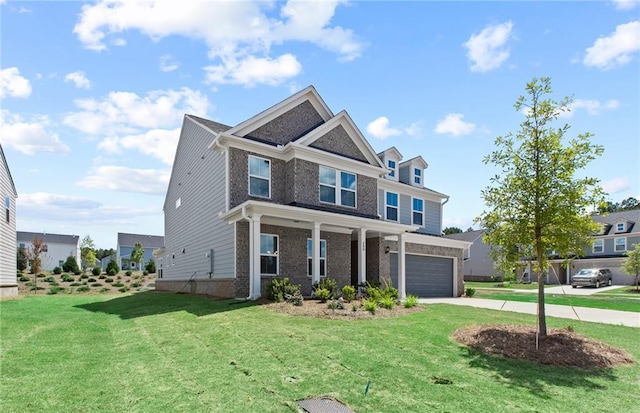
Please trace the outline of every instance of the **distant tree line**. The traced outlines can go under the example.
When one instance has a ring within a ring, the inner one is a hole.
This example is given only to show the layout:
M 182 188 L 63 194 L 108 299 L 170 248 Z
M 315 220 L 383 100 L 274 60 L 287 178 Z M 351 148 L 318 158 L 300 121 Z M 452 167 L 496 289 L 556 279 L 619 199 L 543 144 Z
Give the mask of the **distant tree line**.
M 597 210 L 600 214 L 617 212 L 640 209 L 640 201 L 634 197 L 630 197 L 620 202 L 615 203 L 608 201 Z

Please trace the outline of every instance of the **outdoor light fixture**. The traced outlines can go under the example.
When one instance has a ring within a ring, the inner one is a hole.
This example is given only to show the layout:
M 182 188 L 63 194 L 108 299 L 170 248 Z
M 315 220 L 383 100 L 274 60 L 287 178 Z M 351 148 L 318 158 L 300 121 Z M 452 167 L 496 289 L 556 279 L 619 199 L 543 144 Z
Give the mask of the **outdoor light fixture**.
M 385 254 L 388 254 L 390 251 L 390 247 L 387 245 L 385 248 Z

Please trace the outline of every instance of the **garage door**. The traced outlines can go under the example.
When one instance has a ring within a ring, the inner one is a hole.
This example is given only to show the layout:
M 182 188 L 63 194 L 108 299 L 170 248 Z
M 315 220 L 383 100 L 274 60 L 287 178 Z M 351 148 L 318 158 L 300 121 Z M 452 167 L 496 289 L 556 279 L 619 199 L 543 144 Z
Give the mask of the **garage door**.
M 412 255 L 405 255 L 405 279 L 406 293 L 422 297 L 453 297 L 453 259 L 448 258 Z M 398 254 L 391 254 L 391 276 L 394 287 L 398 286 L 398 278 L 397 274 L 398 266 Z

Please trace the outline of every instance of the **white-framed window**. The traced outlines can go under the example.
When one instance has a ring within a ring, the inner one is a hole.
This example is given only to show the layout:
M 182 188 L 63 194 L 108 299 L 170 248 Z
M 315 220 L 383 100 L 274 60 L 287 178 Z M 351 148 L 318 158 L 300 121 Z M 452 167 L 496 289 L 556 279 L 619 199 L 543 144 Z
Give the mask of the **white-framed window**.
M 269 234 L 260 234 L 260 270 L 262 275 L 277 275 L 279 271 L 278 254 L 278 242 L 279 240 L 277 235 Z
M 388 169 L 390 169 L 390 172 L 387 174 L 391 177 L 395 177 L 396 171 L 396 161 L 392 160 L 388 160 L 387 163 Z
M 325 278 L 326 274 L 326 240 L 320 239 L 320 276 Z M 308 275 L 311 276 L 313 272 L 313 264 L 312 260 L 313 254 L 313 243 L 312 239 L 307 239 L 307 247 L 308 269 Z
M 625 223 L 623 222 L 621 222 L 616 224 L 616 232 L 620 233 L 621 232 L 625 232 Z
M 622 237 L 620 238 L 615 238 L 614 241 L 614 249 L 616 252 L 625 251 L 626 251 L 626 238 Z
M 385 216 L 387 220 L 394 221 L 398 221 L 399 197 L 397 193 L 390 192 L 386 192 L 385 201 Z
M 270 198 L 271 164 L 271 160 L 249 155 L 248 159 L 249 191 L 249 195 L 266 198 Z
M 604 240 L 602 239 L 596 239 L 593 244 L 593 248 L 592 249 L 593 253 L 600 253 L 604 252 Z
M 422 170 L 419 168 L 414 168 L 414 183 L 420 185 L 422 181 L 421 180 Z
M 417 198 L 412 198 L 412 224 L 417 225 L 424 226 L 424 200 Z
M 6 195 L 5 200 L 6 218 L 6 222 L 9 223 L 10 221 L 10 215 L 11 199 L 9 195 Z
M 323 166 L 319 166 L 319 196 L 321 202 L 328 203 L 356 208 L 356 200 L 357 176 L 352 173 L 337 170 Z

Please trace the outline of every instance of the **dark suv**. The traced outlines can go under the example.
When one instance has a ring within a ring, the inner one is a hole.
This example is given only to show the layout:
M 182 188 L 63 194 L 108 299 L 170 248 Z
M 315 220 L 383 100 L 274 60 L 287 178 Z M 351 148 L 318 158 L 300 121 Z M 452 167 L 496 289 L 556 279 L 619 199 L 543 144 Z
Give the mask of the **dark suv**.
M 605 268 L 592 268 L 588 269 L 582 269 L 576 274 L 571 277 L 571 284 L 572 288 L 576 288 L 578 286 L 593 286 L 597 288 L 604 285 L 608 286 L 612 285 L 612 274 L 610 270 Z

